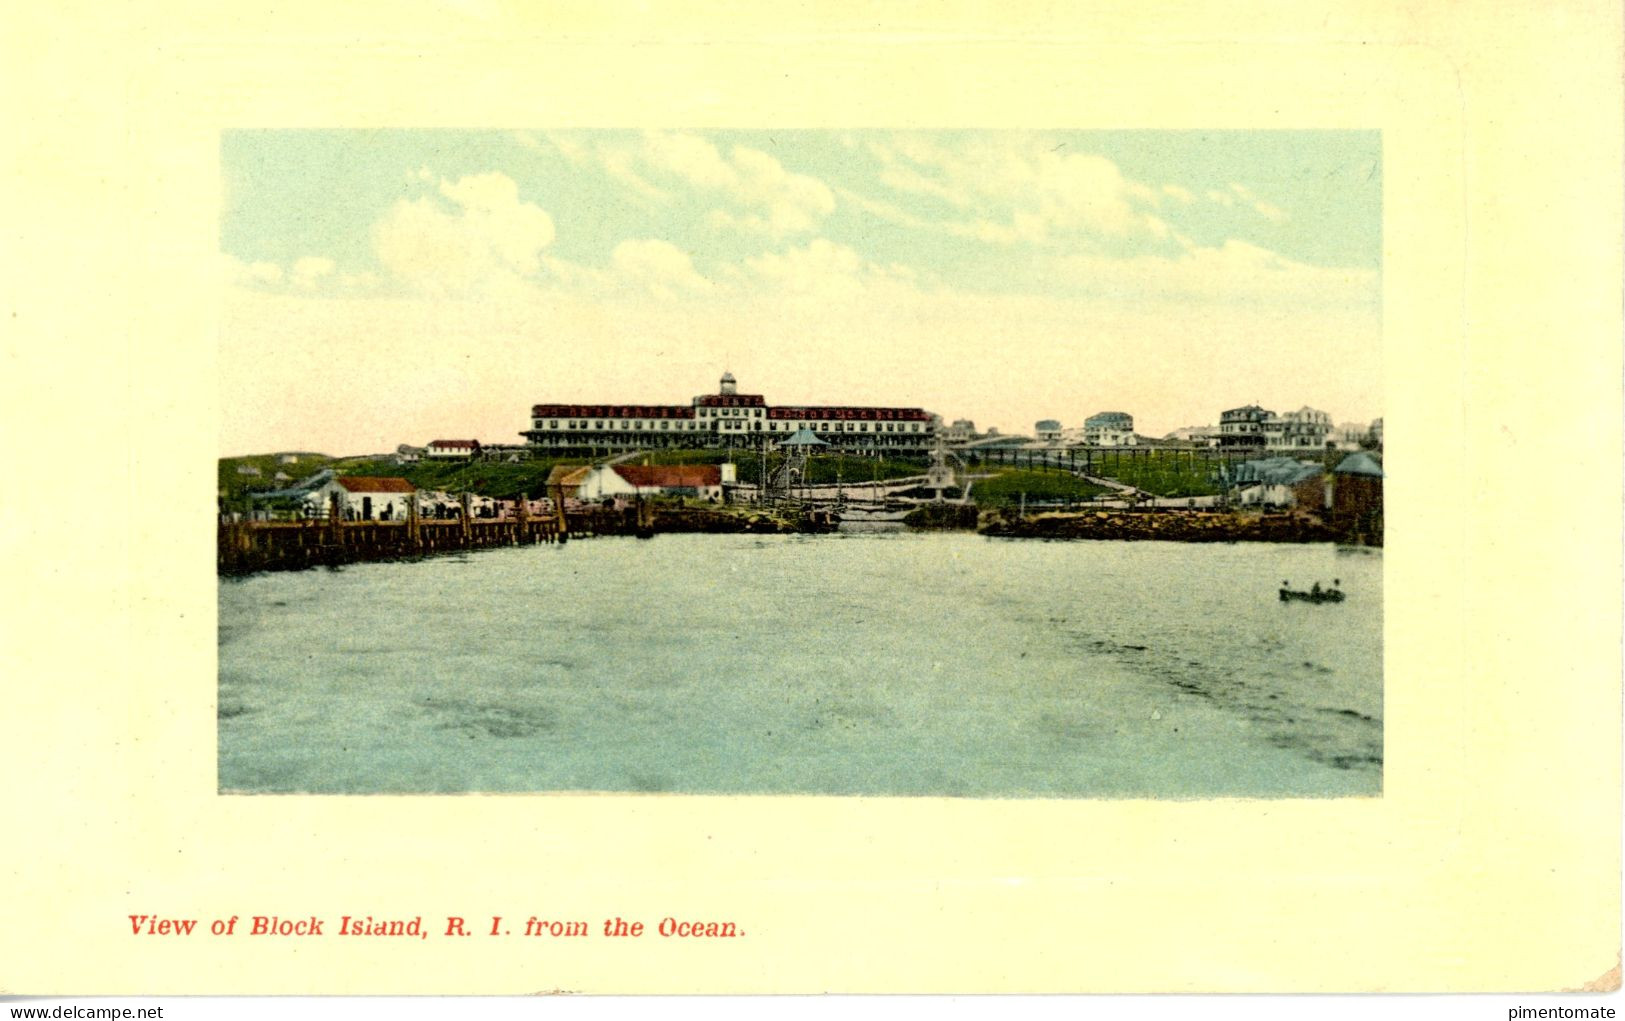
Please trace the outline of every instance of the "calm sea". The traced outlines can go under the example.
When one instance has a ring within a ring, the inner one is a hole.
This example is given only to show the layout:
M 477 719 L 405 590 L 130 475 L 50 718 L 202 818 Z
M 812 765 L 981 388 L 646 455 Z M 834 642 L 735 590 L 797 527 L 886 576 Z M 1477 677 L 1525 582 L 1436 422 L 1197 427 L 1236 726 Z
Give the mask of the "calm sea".
M 1317 546 L 997 540 L 963 534 L 886 532 L 809 536 L 662 535 L 652 540 L 603 539 L 220 581 L 219 607 L 219 784 L 224 791 L 353 793 L 603 791 L 1023 797 L 1345 796 L 1382 791 L 1382 554 Z M 1303 587 L 1338 577 L 1349 598 L 1341 605 L 1279 602 L 1280 581 Z

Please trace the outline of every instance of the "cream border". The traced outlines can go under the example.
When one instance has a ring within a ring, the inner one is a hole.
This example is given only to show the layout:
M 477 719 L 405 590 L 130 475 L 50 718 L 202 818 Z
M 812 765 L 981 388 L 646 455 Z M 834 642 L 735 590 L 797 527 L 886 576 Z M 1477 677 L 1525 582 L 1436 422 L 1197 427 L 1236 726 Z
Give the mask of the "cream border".
M 277 13 L 199 6 L 27 11 L 7 47 L 21 243 L 10 254 L 8 424 L 47 441 L 12 466 L 31 494 L 5 538 L 18 634 L 7 643 L 6 818 L 21 821 L 0 853 L 10 921 L 0 929 L 0 992 L 1065 991 L 1489 990 L 1578 988 L 1615 966 L 1619 947 L 1620 22 L 1607 4 L 1263 7 L 1176 6 L 1151 21 L 1124 6 L 1057 17 L 1049 4 L 900 7 L 860 17 L 861 35 L 830 14 L 671 7 L 622 21 L 593 5 L 526 14 L 477 3 L 335 11 L 311 2 L 277 5 Z M 214 794 L 212 495 L 217 137 L 226 126 L 751 126 L 1374 127 L 1384 131 L 1390 534 L 1386 796 L 1353 802 L 988 802 L 630 797 L 222 798 Z M 126 914 L 342 913 L 736 917 L 750 937 L 722 946 L 428 941 L 417 945 L 132 939 Z M 87 479 L 122 515 L 84 505 Z

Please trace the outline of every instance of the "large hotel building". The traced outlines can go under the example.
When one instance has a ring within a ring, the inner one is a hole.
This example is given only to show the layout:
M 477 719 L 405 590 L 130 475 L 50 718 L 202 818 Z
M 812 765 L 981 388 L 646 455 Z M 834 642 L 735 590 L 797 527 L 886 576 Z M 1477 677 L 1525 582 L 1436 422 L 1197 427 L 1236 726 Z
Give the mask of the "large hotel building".
M 919 408 L 823 406 L 768 406 L 761 395 L 738 393 L 736 379 L 728 372 L 721 377 L 719 393 L 697 396 L 687 405 L 539 404 L 532 408 L 532 428 L 523 432 L 531 446 L 555 451 L 569 448 L 632 449 L 648 447 L 706 447 L 755 446 L 761 438 L 776 443 L 804 428 L 832 446 L 847 450 L 883 450 L 895 452 L 924 452 L 934 446 L 938 417 Z

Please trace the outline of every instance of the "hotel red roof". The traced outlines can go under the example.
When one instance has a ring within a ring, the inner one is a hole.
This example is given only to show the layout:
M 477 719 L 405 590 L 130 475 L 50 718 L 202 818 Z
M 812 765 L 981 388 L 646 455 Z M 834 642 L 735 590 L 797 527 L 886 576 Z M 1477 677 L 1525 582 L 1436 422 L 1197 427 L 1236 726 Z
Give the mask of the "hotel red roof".
M 641 418 L 694 419 L 693 406 L 661 406 L 586 404 L 539 404 L 532 407 L 532 418 Z
M 767 418 L 777 420 L 793 419 L 802 420 L 916 421 L 930 421 L 932 416 L 921 408 L 891 408 L 835 406 L 781 406 L 769 409 Z
M 406 479 L 393 477 L 341 476 L 333 480 L 347 491 L 353 493 L 399 493 L 408 494 L 417 492 L 417 488 Z
M 698 488 L 719 486 L 721 482 L 720 465 L 683 465 L 661 466 L 635 465 L 614 465 L 613 470 L 630 484 L 642 488 Z

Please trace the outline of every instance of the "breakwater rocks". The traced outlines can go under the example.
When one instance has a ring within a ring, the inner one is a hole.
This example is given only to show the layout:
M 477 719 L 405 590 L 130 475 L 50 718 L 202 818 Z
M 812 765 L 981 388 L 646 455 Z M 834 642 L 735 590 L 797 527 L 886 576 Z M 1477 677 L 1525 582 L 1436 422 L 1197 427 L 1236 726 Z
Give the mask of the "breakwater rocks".
M 911 528 L 921 529 L 974 530 L 978 523 L 978 508 L 973 504 L 932 503 L 920 506 L 903 517 L 902 523 Z
M 795 523 L 764 514 L 742 514 L 690 509 L 662 509 L 654 511 L 653 526 L 656 533 L 767 534 L 789 534 L 800 530 Z
M 601 509 L 569 514 L 572 534 L 593 536 L 676 534 L 776 534 L 819 533 L 833 531 L 837 520 L 824 511 L 782 511 L 713 510 L 693 507 L 652 506 L 643 508 Z
M 1051 539 L 1143 540 L 1186 542 L 1230 542 L 1245 541 L 1311 543 L 1344 541 L 1348 538 L 1318 520 L 1294 515 L 1257 515 L 1185 511 L 1119 512 L 1094 511 L 1080 514 L 1048 515 L 991 522 L 980 529 L 981 534 L 999 537 Z

